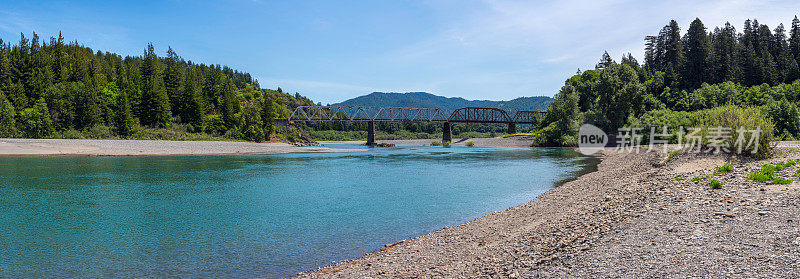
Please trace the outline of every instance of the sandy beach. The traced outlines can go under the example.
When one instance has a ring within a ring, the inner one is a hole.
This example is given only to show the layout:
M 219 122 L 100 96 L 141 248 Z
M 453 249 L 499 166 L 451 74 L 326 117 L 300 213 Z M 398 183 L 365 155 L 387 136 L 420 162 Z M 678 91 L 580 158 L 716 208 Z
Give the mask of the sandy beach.
M 746 180 L 749 173 L 764 164 L 800 158 L 797 143 L 781 143 L 777 158 L 761 161 L 718 155 L 683 154 L 672 158 L 663 153 L 618 153 L 610 149 L 604 151 L 604 159 L 596 172 L 587 174 L 547 192 L 530 202 L 453 227 L 447 227 L 426 235 L 385 245 L 380 252 L 298 275 L 309 278 L 519 278 L 598 278 L 658 278 L 681 277 L 726 278 L 800 278 L 800 185 L 796 180 L 787 186 Z M 713 176 L 714 168 L 727 162 L 733 163 L 735 171 Z M 800 167 L 795 165 L 777 174 L 783 178 L 797 180 L 794 174 Z M 724 182 L 722 189 L 711 189 L 708 182 L 712 178 Z
M 275 154 L 298 153 L 343 152 L 359 152 L 367 149 L 337 149 L 315 146 L 306 146 L 302 147 L 284 143 L 261 143 L 217 141 L 174 141 L 152 140 L 95 140 L 73 139 L 0 139 L 0 156 L 54 156 L 58 155 L 73 156 L 146 156 L 169 155 L 224 155 L 247 154 Z

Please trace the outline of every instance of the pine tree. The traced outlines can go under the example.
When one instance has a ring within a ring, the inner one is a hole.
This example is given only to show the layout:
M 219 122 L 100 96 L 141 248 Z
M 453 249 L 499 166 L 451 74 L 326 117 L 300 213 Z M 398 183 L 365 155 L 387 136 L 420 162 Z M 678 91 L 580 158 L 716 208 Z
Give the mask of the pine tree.
M 607 67 L 613 64 L 615 64 L 615 61 L 613 61 L 607 51 L 605 51 L 602 56 L 600 62 L 595 66 L 595 70 L 602 70 Z
M 779 25 L 774 31 L 774 38 L 772 54 L 775 58 L 776 70 L 776 82 L 790 82 L 792 81 L 787 81 L 788 77 L 788 68 L 790 67 L 790 63 L 793 59 L 789 49 L 784 27 L 783 24 L 779 24 Z
M 225 78 L 223 85 L 222 108 L 222 112 L 223 120 L 227 128 L 231 128 L 235 127 L 236 123 L 235 114 L 238 113 L 240 105 L 237 99 L 236 93 L 236 89 L 231 79 Z
M 16 136 L 16 131 L 15 119 L 16 115 L 15 110 L 11 102 L 0 92 L 0 138 L 12 137 Z
M 710 80 L 711 56 L 712 55 L 710 41 L 706 32 L 706 29 L 700 19 L 696 18 L 690 25 L 688 32 L 685 38 L 685 62 L 683 65 L 682 78 L 683 76 L 683 87 L 692 89 L 699 88 L 702 83 Z
M 791 31 L 790 29 L 789 46 L 790 50 L 793 57 L 800 65 L 800 21 L 796 15 L 792 22 Z
M 631 67 L 632 69 L 637 70 L 641 67 L 640 66 L 636 58 L 632 56 L 632 53 L 628 53 L 622 57 L 620 64 L 623 65 L 627 65 Z
M 262 115 L 261 117 L 263 121 L 264 125 L 264 129 L 265 139 L 269 140 L 274 131 L 274 119 L 278 116 L 275 109 L 276 105 L 274 101 L 271 97 L 265 97 L 264 102 L 262 106 Z
M 645 58 L 644 56 L 645 67 L 648 72 L 652 73 L 658 70 L 660 70 L 658 64 L 656 57 L 657 48 L 657 36 L 646 36 L 645 39 Z
M 172 119 L 169 101 L 164 88 L 163 76 L 159 59 L 155 53 L 154 48 L 152 44 L 148 44 L 148 48 L 145 52 L 141 68 L 141 72 L 143 85 L 139 116 L 142 121 L 142 124 L 157 127 L 166 127 L 170 126 Z
M 187 70 L 184 79 L 184 85 L 181 92 L 181 97 L 179 98 L 180 106 L 180 116 L 183 122 L 191 124 L 196 128 L 200 128 L 203 124 L 203 106 L 202 104 L 201 89 L 196 80 L 191 70 Z
M 182 88 L 184 76 L 181 72 L 180 62 L 180 57 L 168 46 L 167 56 L 165 60 L 165 67 L 163 81 L 164 79 L 165 90 L 170 102 L 172 111 L 177 113 L 179 104 L 183 100 L 180 100 L 180 95 Z
M 712 71 L 710 75 L 710 83 L 718 83 L 726 81 L 736 81 L 739 77 L 737 46 L 737 34 L 735 28 L 727 21 L 723 29 L 716 28 L 711 37 L 712 41 Z
M 132 134 L 134 130 L 134 125 L 135 121 L 133 116 L 132 109 L 127 94 L 123 92 L 117 96 L 115 112 L 115 117 L 114 122 L 116 130 L 118 134 L 124 136 L 128 136 Z
M 684 58 L 683 44 L 681 40 L 680 29 L 676 21 L 672 19 L 669 24 L 665 29 L 664 40 L 664 67 L 666 75 L 665 85 L 666 84 L 671 87 L 676 87 L 680 84 L 681 78 L 680 73 L 679 73 L 683 66 Z

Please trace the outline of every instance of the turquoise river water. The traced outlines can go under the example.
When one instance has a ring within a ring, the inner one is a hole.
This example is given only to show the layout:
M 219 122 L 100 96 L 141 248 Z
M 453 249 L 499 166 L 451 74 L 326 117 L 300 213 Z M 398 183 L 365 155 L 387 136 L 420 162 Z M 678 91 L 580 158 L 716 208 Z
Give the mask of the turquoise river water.
M 0 157 L 0 278 L 85 277 L 283 277 L 375 251 L 385 244 L 421 235 L 527 202 L 563 181 L 595 167 L 598 160 L 579 156 L 568 148 L 488 148 L 400 146 L 352 153 L 225 156 L 86 157 Z M 338 145 L 333 148 L 353 148 L 357 146 Z

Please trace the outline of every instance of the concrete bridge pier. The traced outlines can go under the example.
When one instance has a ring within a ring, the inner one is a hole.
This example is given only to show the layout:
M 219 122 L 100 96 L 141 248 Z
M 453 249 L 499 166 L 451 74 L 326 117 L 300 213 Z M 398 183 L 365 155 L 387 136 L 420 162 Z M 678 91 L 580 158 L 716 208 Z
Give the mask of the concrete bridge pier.
M 451 127 L 451 123 L 449 122 L 444 122 L 442 131 L 443 131 L 442 143 L 444 144 L 446 142 L 452 142 L 452 136 Z
M 375 130 L 374 121 L 370 121 L 368 122 L 367 135 L 367 140 L 366 145 L 375 145 Z
M 514 123 L 509 123 L 508 126 L 508 134 L 516 134 L 516 124 Z

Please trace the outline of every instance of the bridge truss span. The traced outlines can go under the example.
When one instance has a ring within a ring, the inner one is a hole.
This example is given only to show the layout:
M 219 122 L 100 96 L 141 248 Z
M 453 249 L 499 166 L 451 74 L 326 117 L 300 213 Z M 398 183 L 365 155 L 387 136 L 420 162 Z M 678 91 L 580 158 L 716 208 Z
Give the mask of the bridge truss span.
M 512 119 L 513 122 L 519 124 L 535 124 L 539 118 L 544 116 L 545 112 L 537 111 L 518 111 L 514 116 Z
M 372 117 L 369 116 L 363 107 L 341 106 L 299 106 L 292 113 L 287 120 L 290 121 L 372 121 Z
M 512 123 L 512 119 L 508 115 L 506 111 L 495 108 L 471 107 L 466 107 L 455 110 L 448 119 L 448 122 L 461 123 Z
M 507 112 L 499 108 L 472 107 L 458 108 L 447 118 L 441 109 L 433 108 L 380 107 L 374 115 L 370 115 L 364 107 L 350 106 L 298 106 L 286 120 L 290 122 L 295 121 L 356 121 L 367 122 L 367 145 L 375 145 L 375 122 L 437 122 L 442 123 L 443 143 L 452 141 L 451 123 L 495 123 L 508 125 L 508 134 L 516 134 L 516 124 L 534 124 L 539 117 L 544 115 L 544 112 L 530 111 L 517 111 L 513 118 L 509 116 Z
M 415 122 L 446 122 L 447 118 L 441 110 L 437 108 L 415 108 L 393 107 L 381 107 L 372 119 L 374 121 L 392 121 Z

